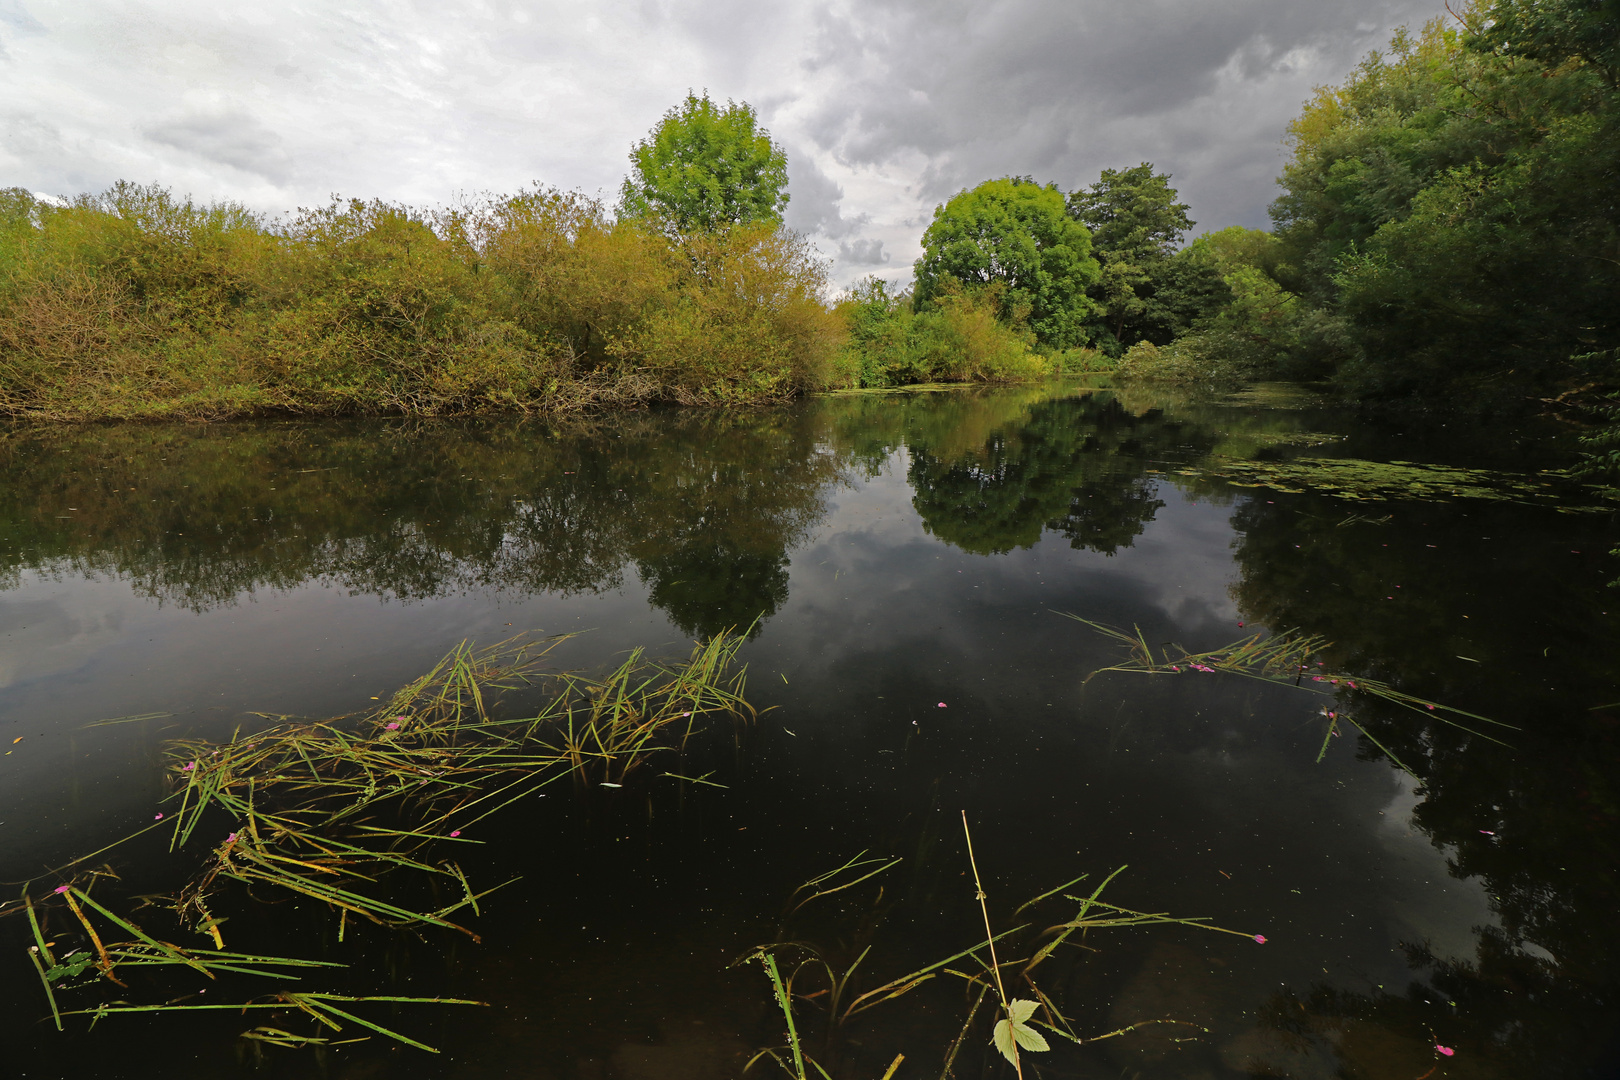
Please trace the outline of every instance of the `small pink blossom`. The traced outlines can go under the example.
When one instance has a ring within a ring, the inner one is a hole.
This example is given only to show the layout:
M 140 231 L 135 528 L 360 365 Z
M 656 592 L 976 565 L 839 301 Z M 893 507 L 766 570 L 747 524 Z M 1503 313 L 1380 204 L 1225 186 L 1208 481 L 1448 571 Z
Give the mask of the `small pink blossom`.
M 937 706 L 939 708 L 947 708 L 947 704 L 944 702 L 939 702 Z
M 233 832 L 228 835 L 227 839 L 227 843 L 232 843 L 236 842 L 238 838 L 238 833 Z
M 1266 944 L 1267 938 L 1263 935 L 1257 934 L 1253 936 L 1255 941 L 1260 944 Z
M 1436 1044 L 1435 1048 L 1437 1052 L 1447 1057 L 1455 1055 L 1455 1050 L 1440 1044 Z
M 1427 704 L 1426 707 L 1428 710 L 1433 711 L 1436 707 L 1432 704 Z
M 449 835 L 452 839 L 460 836 L 460 830 L 452 830 Z
M 182 767 L 182 771 L 194 771 L 197 767 L 197 761 L 191 761 Z
M 389 722 L 386 726 L 386 730 L 398 730 L 400 726 L 398 723 Z
M 693 714 L 689 712 L 684 712 L 680 715 L 684 718 L 689 717 Z
M 165 816 L 160 812 L 155 815 L 154 820 L 160 820 Z
M 1491 836 L 1497 835 L 1493 831 L 1481 829 L 1479 832 L 1484 835 Z
M 57 894 L 63 894 L 70 891 L 70 886 L 66 885 L 59 885 L 52 891 Z

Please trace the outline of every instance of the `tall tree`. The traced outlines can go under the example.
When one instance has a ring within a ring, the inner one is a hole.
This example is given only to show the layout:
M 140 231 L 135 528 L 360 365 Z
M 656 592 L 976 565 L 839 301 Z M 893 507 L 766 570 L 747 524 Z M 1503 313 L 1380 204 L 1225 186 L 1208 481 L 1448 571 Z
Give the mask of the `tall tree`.
M 933 222 L 923 235 L 924 255 L 915 265 L 917 303 L 924 304 L 947 290 L 949 280 L 970 288 L 999 284 L 1005 288 L 1008 309 L 1027 308 L 1030 328 L 1042 344 L 1062 349 L 1085 342 L 1084 324 L 1093 307 L 1085 292 L 1098 279 L 1098 265 L 1091 253 L 1091 235 L 1083 225 L 1066 215 L 1063 194 L 1053 185 L 1042 186 L 1026 178 L 1002 178 L 963 191 L 935 210 Z
M 748 103 L 728 101 L 722 109 L 705 94 L 700 98 L 689 92 L 683 104 L 669 110 L 646 138 L 636 143 L 631 152 L 632 171 L 622 184 L 619 211 L 625 217 L 659 218 L 679 232 L 709 231 L 735 224 L 762 222 L 779 224 L 788 201 L 786 153 L 758 123 L 754 109 Z
M 1090 229 L 1102 276 L 1091 292 L 1100 320 L 1093 332 L 1107 347 L 1120 349 L 1143 339 L 1165 345 L 1226 298 L 1219 275 L 1202 262 L 1175 258 L 1180 238 L 1195 225 L 1166 174 L 1158 173 L 1146 162 L 1123 170 L 1105 169 L 1096 183 L 1070 194 L 1067 205 L 1069 215 Z

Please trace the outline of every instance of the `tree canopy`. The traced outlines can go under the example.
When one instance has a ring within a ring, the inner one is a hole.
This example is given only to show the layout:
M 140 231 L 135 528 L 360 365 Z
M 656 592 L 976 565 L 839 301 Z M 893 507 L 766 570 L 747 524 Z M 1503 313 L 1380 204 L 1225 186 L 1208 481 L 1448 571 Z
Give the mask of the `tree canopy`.
M 917 301 L 924 304 L 948 291 L 952 281 L 971 288 L 999 284 L 1006 289 L 1006 302 L 1013 307 L 1027 306 L 1029 326 L 1040 343 L 1062 349 L 1085 342 L 1084 325 L 1093 308 L 1085 290 L 1099 278 L 1099 268 L 1091 253 L 1091 236 L 1086 227 L 1066 214 L 1064 196 L 1055 185 L 1039 185 L 1025 178 L 1002 178 L 963 191 L 935 210 L 933 222 L 923 235 L 924 256 L 915 264 Z
M 1285 192 L 1271 210 L 1282 245 L 1279 281 L 1333 316 L 1340 341 L 1334 374 L 1354 396 L 1479 404 L 1526 402 L 1577 380 L 1614 378 L 1574 357 L 1594 356 L 1620 343 L 1620 99 L 1613 81 L 1614 35 L 1606 51 L 1598 31 L 1616 15 L 1613 0 L 1499 0 L 1463 8 L 1455 25 L 1432 22 L 1417 34 L 1399 31 L 1386 52 L 1372 53 L 1343 85 L 1321 90 L 1291 127 L 1294 154 L 1281 177 Z
M 708 231 L 732 225 L 758 222 L 779 224 L 788 201 L 786 153 L 758 123 L 754 109 L 748 103 L 728 101 L 722 109 L 706 95 L 699 97 L 689 92 L 683 104 L 670 109 L 644 140 L 637 142 L 631 152 L 632 171 L 621 186 L 620 213 L 624 217 L 659 218 L 679 232 Z
M 1143 163 L 1129 169 L 1104 169 L 1096 183 L 1068 195 L 1067 213 L 1090 229 L 1102 277 L 1089 289 L 1097 311 L 1090 335 L 1107 350 L 1116 351 L 1142 340 L 1161 345 L 1186 332 L 1200 319 L 1229 299 L 1229 292 L 1209 262 L 1176 252 L 1182 236 L 1193 228 L 1188 205 L 1178 202 L 1168 174 L 1156 173 L 1151 163 Z

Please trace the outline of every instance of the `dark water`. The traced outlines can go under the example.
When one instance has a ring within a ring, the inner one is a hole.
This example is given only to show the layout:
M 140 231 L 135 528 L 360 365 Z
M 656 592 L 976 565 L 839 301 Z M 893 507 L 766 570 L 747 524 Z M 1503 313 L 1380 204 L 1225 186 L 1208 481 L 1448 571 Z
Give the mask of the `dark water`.
M 0 434 L 0 879 L 46 891 L 45 870 L 144 826 L 166 804 L 159 746 L 177 734 L 223 738 L 269 713 L 322 717 L 358 710 L 420 673 L 460 640 L 588 630 L 553 653 L 560 668 L 601 669 L 635 646 L 683 655 L 692 637 L 762 619 L 743 652 L 758 723 L 714 726 L 682 766 L 728 786 L 693 787 L 656 777 L 531 800 L 484 825 L 463 865 L 477 884 L 523 879 L 488 898 L 470 938 L 351 928 L 340 945 L 329 913 L 270 894 L 223 898 L 231 947 L 349 964 L 302 986 L 358 994 L 475 997 L 489 1007 L 373 1006 L 369 1016 L 443 1050 L 434 1056 L 377 1038 L 333 1048 L 255 1052 L 235 1036 L 257 1022 L 315 1034 L 297 1013 L 75 1017 L 57 1034 L 27 956 L 24 919 L 0 922 L 0 1075 L 42 1077 L 732 1077 L 784 1028 L 759 966 L 727 966 L 754 945 L 792 939 L 814 946 L 842 971 L 870 946 L 854 982 L 867 990 L 983 938 L 959 821 L 968 811 L 993 921 L 1007 928 L 1019 903 L 1085 872 L 1087 891 L 1123 864 L 1104 897 L 1131 908 L 1201 917 L 1267 941 L 1169 926 L 1099 931 L 1042 970 L 1041 984 L 1086 1037 L 1152 1018 L 1183 1021 L 1025 1059 L 1032 1077 L 1579 1077 L 1616 1075 L 1620 1010 L 1620 662 L 1611 517 L 1487 499 L 1379 501 L 1230 484 L 1194 474 L 1217 456 L 1271 460 L 1329 455 L 1539 470 L 1562 461 L 1537 438 L 1494 431 L 1381 428 L 1283 397 L 1221 402 L 1140 391 L 1040 390 L 824 399 L 773 412 L 632 414 L 572 422 L 350 423 L 114 427 Z M 1055 612 L 1141 629 L 1149 641 L 1213 649 L 1259 627 L 1325 634 L 1338 667 L 1517 726 L 1500 746 L 1414 713 L 1342 698 L 1416 778 L 1350 732 L 1317 765 L 1323 698 L 1228 676 L 1085 676 L 1119 656 L 1096 632 Z M 827 1035 L 823 997 L 799 1004 L 807 1045 L 838 1077 L 875 1078 L 903 1051 L 898 1077 L 935 1077 L 968 1009 L 961 979 L 944 975 Z M 188 865 L 138 846 L 113 852 L 104 899 L 178 888 Z M 181 980 L 65 995 L 64 1001 L 244 1001 L 273 987 Z M 780 920 L 793 888 L 863 852 L 904 859 L 885 874 Z M 957 1077 L 1005 1076 L 981 1014 L 954 1066 Z M 1018 920 L 1072 918 L 1075 905 L 1061 901 Z M 147 712 L 168 716 L 96 728 L 87 722 Z

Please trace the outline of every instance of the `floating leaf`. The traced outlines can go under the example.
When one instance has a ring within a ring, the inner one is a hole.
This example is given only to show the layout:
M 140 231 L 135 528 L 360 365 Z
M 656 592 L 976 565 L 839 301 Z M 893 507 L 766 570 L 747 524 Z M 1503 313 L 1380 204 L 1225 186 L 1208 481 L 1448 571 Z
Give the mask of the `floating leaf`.
M 1050 1049 L 1044 1037 L 1025 1023 L 1039 1007 L 1039 1002 L 1016 998 L 1006 1006 L 1010 1017 L 998 1021 L 993 1030 L 992 1044 L 1012 1064 L 1017 1065 L 1016 1047 L 1035 1052 L 1044 1052 Z

